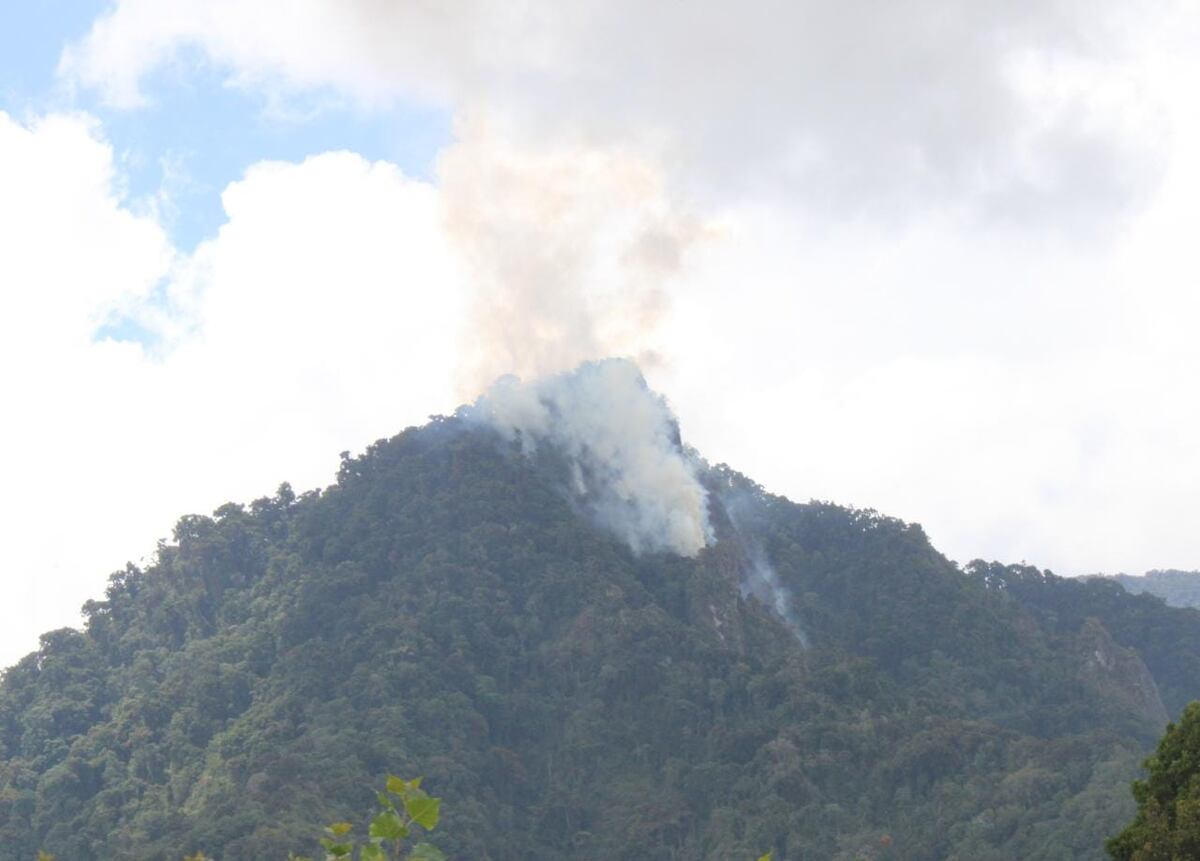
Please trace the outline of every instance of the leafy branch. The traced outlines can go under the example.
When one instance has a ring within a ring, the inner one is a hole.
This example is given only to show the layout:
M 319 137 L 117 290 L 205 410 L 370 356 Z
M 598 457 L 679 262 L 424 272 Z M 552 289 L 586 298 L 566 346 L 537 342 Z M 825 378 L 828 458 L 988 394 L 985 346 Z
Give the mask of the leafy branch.
M 407 848 L 410 839 L 424 831 L 433 831 L 439 822 L 441 799 L 429 796 L 421 787 L 421 777 L 408 780 L 388 775 L 385 791 L 377 793 L 378 811 L 369 823 L 367 841 L 360 845 L 350 835 L 354 826 L 347 822 L 338 822 L 327 827 L 320 841 L 326 852 L 326 861 L 336 861 L 358 857 L 358 861 L 445 861 L 445 855 L 431 843 L 420 841 Z M 312 861 L 292 855 L 289 861 Z

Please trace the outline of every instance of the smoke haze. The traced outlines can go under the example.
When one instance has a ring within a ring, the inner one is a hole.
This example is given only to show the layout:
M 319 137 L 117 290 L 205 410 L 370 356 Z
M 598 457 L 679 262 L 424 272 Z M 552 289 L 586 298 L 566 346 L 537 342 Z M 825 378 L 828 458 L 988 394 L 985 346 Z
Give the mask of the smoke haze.
M 733 530 L 743 559 L 738 568 L 739 587 L 743 597 L 753 596 L 772 610 L 787 625 L 803 646 L 807 647 L 808 642 L 795 607 L 792 593 L 782 582 L 757 535 L 753 524 L 756 501 L 755 495 L 729 481 L 728 488 L 722 483 L 716 494 Z
M 554 446 L 568 457 L 572 471 L 570 492 L 575 500 L 601 525 L 620 537 L 635 552 L 667 552 L 694 557 L 712 538 L 706 492 L 698 479 L 696 465 L 680 446 L 677 425 L 664 399 L 649 389 L 636 365 L 628 360 L 610 359 L 585 363 L 572 372 L 524 382 L 512 376 L 500 379 L 459 415 L 491 426 L 531 454 L 543 442 Z
M 448 236 L 467 265 L 470 299 L 459 369 L 460 395 L 472 398 L 499 375 L 513 374 L 525 379 L 567 371 L 585 361 L 615 355 L 633 355 L 644 367 L 654 364 L 653 332 L 668 307 L 666 285 L 680 269 L 686 251 L 702 234 L 699 223 L 666 195 L 659 174 L 638 157 L 613 151 L 568 146 L 534 157 L 496 140 L 481 122 L 460 127 L 461 140 L 441 157 L 438 168 Z

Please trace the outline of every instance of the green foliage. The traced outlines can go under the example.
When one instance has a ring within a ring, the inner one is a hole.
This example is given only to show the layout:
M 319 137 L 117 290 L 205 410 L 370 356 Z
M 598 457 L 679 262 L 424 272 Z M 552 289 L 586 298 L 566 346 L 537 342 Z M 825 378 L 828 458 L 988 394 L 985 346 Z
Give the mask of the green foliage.
M 681 859 L 796 858 L 1087 858 L 1134 812 L 1125 787 L 1165 724 L 1161 705 L 1200 691 L 1200 614 L 1012 565 L 956 566 L 934 551 L 920 528 L 872 512 L 780 500 L 724 467 L 707 471 L 717 543 L 693 559 L 633 553 L 577 514 L 561 491 L 561 465 L 543 451 L 534 462 L 494 437 L 445 418 L 343 459 L 336 486 L 297 497 L 291 492 L 182 519 L 151 565 L 115 573 L 103 600 L 88 602 L 84 631 L 54 631 L 0 680 L 0 861 L 29 861 L 39 847 L 73 861 L 125 858 L 172 861 L 202 848 L 224 861 L 324 854 L 310 827 L 379 804 L 375 814 L 323 835 L 333 846 L 370 854 L 401 841 L 411 857 L 435 858 L 415 832 L 440 824 L 440 805 L 390 784 L 391 809 L 370 788 L 386 780 L 386 769 L 435 775 L 448 808 L 438 842 L 449 857 L 488 861 Z M 752 543 L 792 594 L 808 648 L 766 608 L 739 590 Z
M 1154 754 L 1144 762 L 1147 778 L 1132 782 L 1132 793 L 1137 803 L 1136 817 L 1126 828 L 1106 843 L 1109 855 L 1118 861 L 1170 861 L 1200 857 L 1200 702 L 1192 702 L 1186 707 L 1178 724 L 1170 723 Z
M 1200 691 L 1200 612 L 1194 609 L 1163 606 L 1163 601 L 1151 594 L 1130 595 L 1121 586 L 1107 578 L 1075 579 L 1058 577 L 1028 566 L 1004 566 L 976 561 L 967 568 L 970 576 L 1015 600 L 1035 616 L 1040 626 L 1057 635 L 1066 635 L 1080 630 L 1089 618 L 1097 620 L 1118 644 L 1135 650 L 1150 671 L 1167 713 L 1178 714 Z M 1156 740 L 1162 729 L 1159 725 L 1153 735 Z
M 441 801 L 426 794 L 421 788 L 421 778 L 406 780 L 388 775 L 385 791 L 378 793 L 379 809 L 370 821 L 368 841 L 360 846 L 349 836 L 354 827 L 350 822 L 336 822 L 326 827 L 319 843 L 325 849 L 326 861 L 350 860 L 367 861 L 446 861 L 446 856 L 432 844 L 425 842 L 416 843 L 405 853 L 405 842 L 416 826 L 430 831 L 437 827 Z M 184 858 L 183 861 L 211 861 L 202 851 Z M 54 861 L 54 857 L 39 849 L 36 861 Z M 288 861 L 313 861 L 309 858 L 288 853 Z
M 406 843 L 417 828 L 430 831 L 436 828 L 439 819 L 441 799 L 429 797 L 421 787 L 421 778 L 406 780 L 390 775 L 386 779 L 386 790 L 377 793 L 378 809 L 369 821 L 367 842 L 360 845 L 351 835 L 354 826 L 348 822 L 338 822 L 328 826 L 319 841 L 326 854 L 326 861 L 357 858 L 362 861 L 445 861 L 445 856 L 433 844 L 418 842 L 405 851 Z M 309 861 L 291 855 L 292 861 Z
M 1117 574 L 1107 578 L 1121 584 L 1128 592 L 1136 594 L 1145 593 L 1161 598 L 1170 606 L 1200 608 L 1200 571 L 1153 570 L 1140 575 Z

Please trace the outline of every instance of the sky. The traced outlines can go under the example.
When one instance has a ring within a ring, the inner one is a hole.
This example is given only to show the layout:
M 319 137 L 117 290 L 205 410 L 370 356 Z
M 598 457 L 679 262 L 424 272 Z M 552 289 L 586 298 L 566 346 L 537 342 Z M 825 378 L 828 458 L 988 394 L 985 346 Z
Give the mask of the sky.
M 271 494 L 282 480 L 302 491 L 332 482 L 339 454 L 466 403 L 504 373 L 532 380 L 602 356 L 632 356 L 679 416 L 686 442 L 794 500 L 827 499 L 917 521 L 950 558 L 1025 561 L 1065 574 L 1200 567 L 1200 424 L 1199 101 L 1200 8 L 1189 2 L 878 0 L 657 3 L 362 0 L 51 0 L 0 5 L 0 465 L 4 560 L 0 586 L 0 665 L 36 648 L 39 632 L 79 622 L 79 610 L 125 562 L 146 563 L 179 516 Z

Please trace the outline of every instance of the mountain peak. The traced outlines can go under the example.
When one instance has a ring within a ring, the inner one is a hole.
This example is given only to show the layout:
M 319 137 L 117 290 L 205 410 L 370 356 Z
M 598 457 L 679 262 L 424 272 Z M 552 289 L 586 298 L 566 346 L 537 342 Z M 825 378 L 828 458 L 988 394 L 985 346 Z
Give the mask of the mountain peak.
M 601 363 L 549 382 L 500 384 L 472 407 L 345 456 L 335 485 L 297 497 L 290 492 L 185 518 L 151 564 L 114 574 L 103 601 L 89 601 L 84 631 L 53 633 L 0 680 L 0 861 L 24 861 L 40 847 L 74 861 L 120 858 L 173 859 L 202 850 L 225 861 L 274 858 L 313 850 L 295 835 L 370 807 L 372 787 L 387 773 L 422 774 L 447 806 L 439 843 L 456 859 L 756 858 L 771 850 L 778 859 L 877 857 L 1092 857 L 1132 810 L 1126 786 L 1160 729 L 1157 697 L 1174 714 L 1200 687 L 1200 614 L 1127 594 L 1111 583 L 1078 583 L 1022 566 L 974 563 L 964 571 L 936 552 L 920 528 L 873 512 L 774 497 L 728 467 L 707 467 L 681 446 L 668 410 L 627 363 Z M 652 540 L 651 522 L 673 537 L 666 502 L 682 499 L 696 518 L 700 546 Z M 688 492 L 664 496 L 656 482 L 664 476 Z

